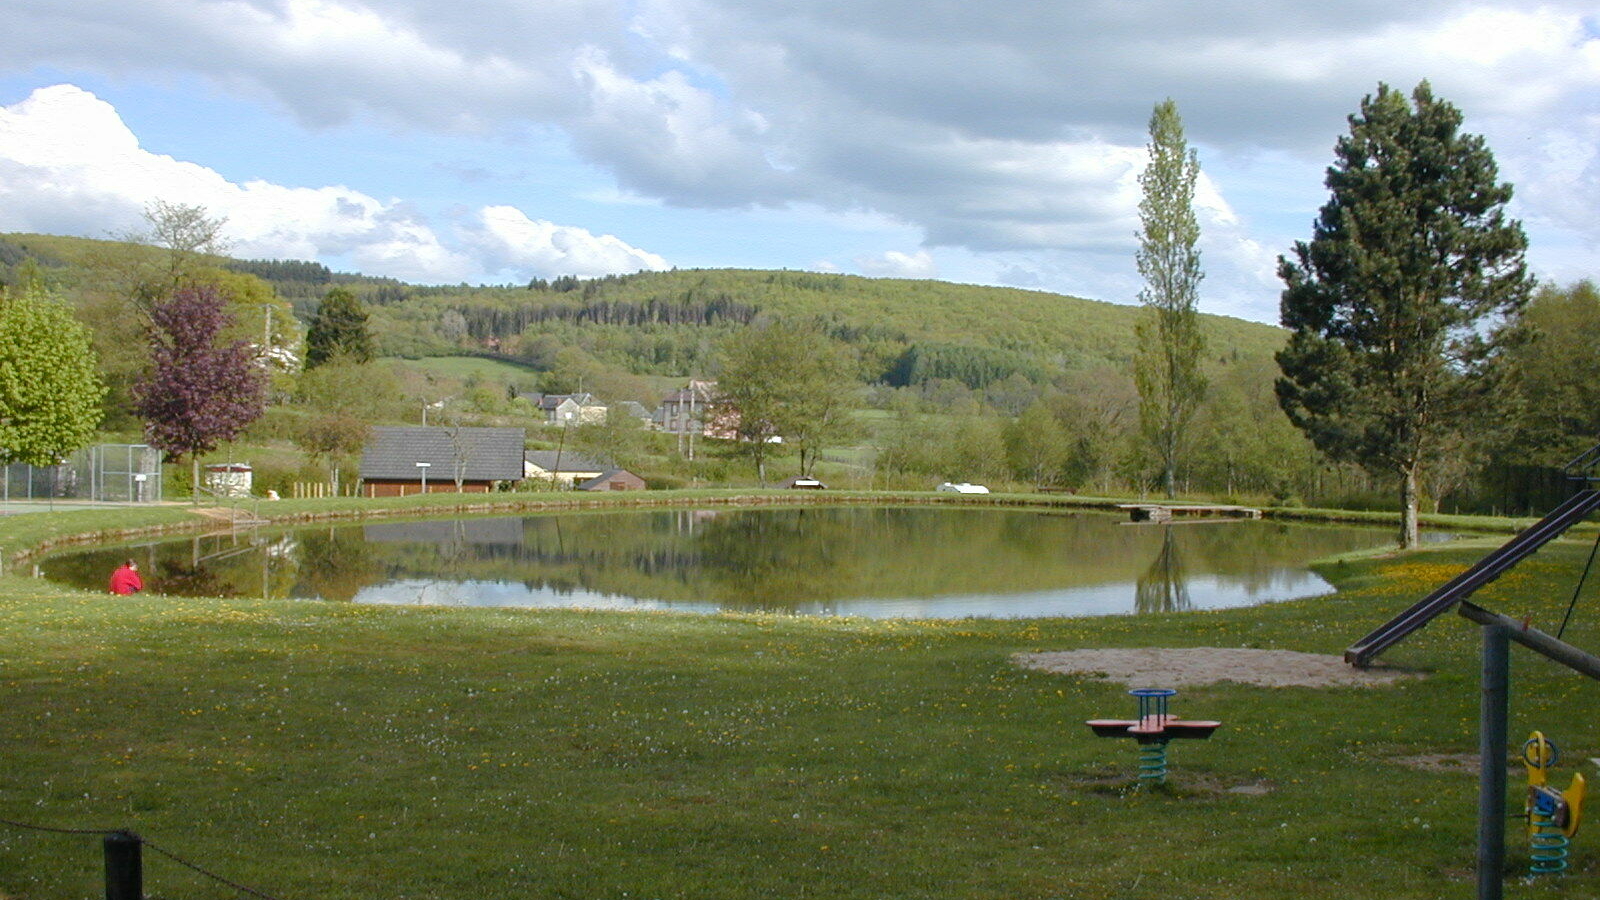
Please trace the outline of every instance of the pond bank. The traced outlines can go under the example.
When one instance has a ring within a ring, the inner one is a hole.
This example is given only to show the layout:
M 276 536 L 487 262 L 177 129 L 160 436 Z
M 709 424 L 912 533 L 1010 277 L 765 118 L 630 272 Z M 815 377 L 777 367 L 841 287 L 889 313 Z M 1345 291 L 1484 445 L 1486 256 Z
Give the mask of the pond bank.
M 394 498 L 340 498 L 268 501 L 253 499 L 220 509 L 251 519 L 250 527 L 393 518 L 606 509 L 657 509 L 721 506 L 892 504 L 1037 509 L 1081 509 L 1112 512 L 1132 499 L 1053 494 L 1004 494 L 970 495 L 923 492 L 804 492 L 769 490 L 699 489 L 695 490 L 588 495 L 537 493 L 475 494 L 431 494 Z M 117 507 L 0 518 L 0 572 L 11 571 L 37 555 L 66 547 L 125 541 L 143 537 L 200 533 L 228 527 L 216 514 L 218 508 L 166 505 L 155 507 Z M 1264 518 L 1290 521 L 1397 526 L 1397 513 L 1270 507 L 1263 509 Z M 1422 515 L 1422 524 L 1432 528 L 1490 533 L 1516 533 L 1534 520 L 1527 518 Z

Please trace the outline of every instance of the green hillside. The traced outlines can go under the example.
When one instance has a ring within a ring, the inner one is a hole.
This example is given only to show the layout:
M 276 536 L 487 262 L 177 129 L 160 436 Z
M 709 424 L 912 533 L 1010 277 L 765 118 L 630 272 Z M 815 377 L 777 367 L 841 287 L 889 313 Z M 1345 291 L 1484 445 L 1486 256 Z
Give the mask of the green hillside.
M 783 271 L 696 270 L 650 273 L 529 287 L 408 288 L 408 299 L 373 309 L 373 325 L 385 353 L 412 357 L 451 354 L 476 347 L 493 350 L 546 369 L 559 349 L 579 348 L 603 362 L 639 374 L 681 375 L 707 371 L 710 345 L 729 331 L 765 317 L 819 322 L 827 333 L 857 350 L 862 381 L 904 385 L 945 377 L 976 388 L 1017 375 L 1039 384 L 1066 373 L 1108 367 L 1125 370 L 1134 354 L 1139 308 L 1019 289 Z M 1260 362 L 1269 359 L 1284 339 L 1278 328 L 1226 317 L 1206 316 L 1204 320 L 1211 361 Z
M 1069 373 L 1108 368 L 1125 371 L 1135 352 L 1137 307 L 1020 289 L 789 271 L 679 270 L 582 280 L 567 277 L 520 286 L 423 286 L 333 271 L 315 262 L 249 261 L 215 258 L 216 265 L 263 278 L 305 318 L 330 285 L 345 284 L 371 308 L 372 327 L 383 355 L 417 358 L 487 352 L 542 370 L 553 369 L 561 351 L 580 351 L 600 366 L 637 375 L 684 376 L 710 372 L 715 341 L 735 329 L 764 317 L 813 321 L 858 353 L 862 382 L 907 385 L 943 379 L 976 389 L 1017 376 L 1039 385 Z M 70 287 L 83 284 L 115 257 L 138 259 L 164 250 L 116 241 L 29 234 L 0 234 L 0 281 L 8 281 L 22 260 L 30 257 L 53 278 Z M 1284 340 L 1280 328 L 1225 317 L 1204 316 L 1209 364 L 1241 363 L 1248 370 L 1266 362 Z
M 11 283 L 21 262 L 31 257 L 50 279 L 64 287 L 93 287 L 109 269 L 115 270 L 133 264 L 156 265 L 169 253 L 163 248 L 127 241 L 25 233 L 0 233 L 0 284 Z M 209 259 L 215 266 L 260 277 L 271 284 L 280 297 L 291 302 L 302 319 L 308 316 L 327 289 L 336 283 L 349 286 L 368 303 L 397 302 L 407 296 L 408 287 L 395 280 L 348 273 L 335 273 L 319 263 L 303 261 L 241 260 L 218 256 Z

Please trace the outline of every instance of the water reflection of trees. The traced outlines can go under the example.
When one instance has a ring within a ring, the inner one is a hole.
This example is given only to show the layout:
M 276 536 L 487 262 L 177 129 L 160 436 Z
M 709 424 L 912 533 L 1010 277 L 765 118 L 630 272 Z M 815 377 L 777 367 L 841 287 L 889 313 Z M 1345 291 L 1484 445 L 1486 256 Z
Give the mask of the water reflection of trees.
M 669 603 L 712 603 L 728 608 L 794 610 L 861 598 L 921 598 L 1037 592 L 1104 584 L 1134 584 L 1139 610 L 1176 610 L 1191 606 L 1186 578 L 1221 574 L 1248 591 L 1309 558 L 1380 543 L 1384 536 L 1365 531 L 1252 522 L 1175 527 L 1129 526 L 1113 515 L 1087 513 L 875 507 L 754 509 L 750 510 L 587 512 L 529 517 L 495 517 L 308 528 L 222 545 L 209 561 L 186 540 L 153 546 L 168 593 L 287 596 L 349 600 L 366 587 L 403 580 L 484 581 L 524 585 L 529 591 L 588 592 Z M 47 559 L 48 576 L 99 590 L 126 548 Z
M 1138 577 L 1135 584 L 1135 610 L 1142 614 L 1187 611 L 1192 608 L 1187 579 L 1182 560 L 1171 526 L 1163 526 L 1160 548 L 1154 560 Z
M 384 568 L 379 561 L 375 546 L 367 541 L 359 529 L 346 526 L 303 531 L 299 543 L 299 580 L 295 589 L 296 596 L 346 602 L 352 600 L 362 588 L 379 582 L 384 575 Z

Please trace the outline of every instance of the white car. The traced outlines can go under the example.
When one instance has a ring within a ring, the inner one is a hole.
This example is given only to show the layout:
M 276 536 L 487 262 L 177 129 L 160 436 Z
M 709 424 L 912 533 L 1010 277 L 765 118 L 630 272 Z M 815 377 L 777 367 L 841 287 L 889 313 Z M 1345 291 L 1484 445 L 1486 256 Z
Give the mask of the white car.
M 967 494 L 988 494 L 989 490 L 986 486 L 964 482 L 958 483 L 944 482 L 935 489 L 940 492 L 949 492 Z

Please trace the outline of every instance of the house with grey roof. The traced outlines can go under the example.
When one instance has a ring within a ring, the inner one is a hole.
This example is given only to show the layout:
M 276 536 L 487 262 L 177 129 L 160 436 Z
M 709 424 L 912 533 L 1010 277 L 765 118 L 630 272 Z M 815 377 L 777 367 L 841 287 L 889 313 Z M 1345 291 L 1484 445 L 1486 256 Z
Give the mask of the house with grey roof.
M 668 394 L 652 415 L 651 422 L 653 428 L 670 434 L 683 435 L 699 435 L 724 439 L 733 439 L 738 421 L 737 413 L 727 406 L 718 392 L 716 381 L 691 380 L 685 388 Z
M 638 420 L 642 423 L 648 425 L 652 417 L 650 410 L 636 401 L 622 401 L 613 407 L 621 412 Z
M 524 453 L 524 477 L 545 479 L 567 488 L 596 477 L 614 467 L 569 451 L 530 450 Z
M 495 489 L 497 483 L 513 483 L 522 479 L 525 429 L 509 428 L 398 426 L 394 427 L 374 427 L 361 461 L 362 492 L 368 496 L 400 496 L 418 493 L 451 492 L 485 492 Z
M 538 408 L 545 418 L 547 424 L 569 425 L 597 424 L 604 422 L 608 412 L 608 407 L 590 392 L 570 394 L 524 394 L 518 395 Z
M 576 486 L 579 491 L 630 491 L 645 490 L 647 486 L 645 481 L 637 475 L 625 469 L 619 468 L 611 468 L 601 474 L 580 483 Z

